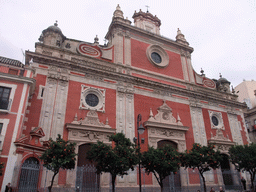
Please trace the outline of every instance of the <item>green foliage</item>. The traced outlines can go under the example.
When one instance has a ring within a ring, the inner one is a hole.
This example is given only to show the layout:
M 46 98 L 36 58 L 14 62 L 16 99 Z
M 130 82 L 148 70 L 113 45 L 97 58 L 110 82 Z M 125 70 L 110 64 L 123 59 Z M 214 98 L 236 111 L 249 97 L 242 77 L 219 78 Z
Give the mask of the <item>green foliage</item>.
M 181 155 L 181 160 L 182 166 L 187 167 L 194 169 L 197 168 L 203 180 L 204 187 L 204 191 L 206 192 L 205 178 L 204 177 L 203 173 L 210 170 L 211 168 L 215 169 L 219 167 L 222 159 L 222 157 L 219 150 L 214 150 L 215 146 L 212 144 L 207 145 L 209 146 L 201 146 L 200 144 L 196 143 L 194 143 L 192 149 L 190 150 L 186 150 L 186 152 L 182 154 Z
M 256 144 L 252 144 L 248 145 L 237 145 L 233 146 L 229 149 L 230 159 L 231 161 L 235 166 L 238 171 L 248 171 L 250 174 L 251 178 L 252 188 L 254 188 L 252 180 L 253 181 L 254 181 L 256 170 Z
M 251 144 L 249 145 L 238 145 L 232 146 L 229 150 L 230 158 L 231 162 L 235 165 L 236 169 L 243 171 L 249 171 L 247 172 L 256 171 L 256 144 Z
M 122 133 L 117 133 L 116 135 L 112 135 L 109 139 L 111 140 L 109 141 L 114 141 L 115 145 L 114 148 L 99 141 L 98 140 L 97 144 L 93 144 L 90 151 L 88 152 L 87 157 L 90 160 L 97 162 L 97 165 L 96 165 L 98 173 L 107 172 L 111 173 L 111 175 L 119 175 L 121 176 L 127 174 L 128 169 L 134 169 L 134 165 L 138 164 L 137 163 L 137 158 L 135 154 L 135 146 L 131 143 L 130 139 L 126 138 L 124 134 Z
M 179 154 L 176 149 L 166 144 L 163 148 L 159 148 L 155 149 L 151 146 L 148 151 L 144 152 L 142 156 L 142 165 L 145 169 L 147 173 L 153 172 L 161 188 L 163 183 L 162 182 L 165 177 L 169 176 L 171 172 L 175 173 L 178 171 L 180 164 Z
M 124 134 L 122 133 L 118 133 L 114 135 L 112 135 L 109 139 L 115 143 L 113 149 L 111 146 L 107 145 L 102 142 L 98 141 L 97 144 L 92 144 L 91 149 L 87 154 L 87 158 L 92 161 L 94 161 L 97 163 L 96 167 L 98 173 L 107 172 L 111 173 L 112 179 L 112 184 L 113 190 L 114 192 L 115 183 L 115 179 L 117 175 L 124 176 L 122 175 L 127 175 L 127 171 L 130 169 L 134 170 L 134 165 L 138 164 L 138 159 L 135 152 L 135 145 L 131 143 L 130 139 L 126 138 Z
M 53 171 L 55 174 L 56 172 L 58 173 L 60 168 L 63 169 L 73 169 L 75 166 L 75 159 L 76 161 L 75 155 L 76 157 L 75 150 L 75 143 L 71 143 L 68 141 L 63 140 L 59 134 L 58 137 L 57 136 L 56 141 L 54 141 L 51 139 L 48 141 L 50 142 L 49 147 L 47 150 L 46 149 L 40 158 L 41 159 L 42 159 L 44 163 L 44 167 L 45 167 L 49 170 Z
M 215 169 L 219 167 L 220 166 L 220 162 L 222 159 L 221 155 L 219 150 L 214 150 L 215 146 L 212 144 L 207 145 L 209 146 L 201 146 L 200 144 L 196 143 L 194 143 L 192 149 L 190 150 L 186 150 L 186 152 L 181 155 L 181 158 L 182 166 L 186 167 L 193 168 L 193 169 L 198 168 L 199 171 L 204 172 L 211 170 L 209 169 L 211 168 Z

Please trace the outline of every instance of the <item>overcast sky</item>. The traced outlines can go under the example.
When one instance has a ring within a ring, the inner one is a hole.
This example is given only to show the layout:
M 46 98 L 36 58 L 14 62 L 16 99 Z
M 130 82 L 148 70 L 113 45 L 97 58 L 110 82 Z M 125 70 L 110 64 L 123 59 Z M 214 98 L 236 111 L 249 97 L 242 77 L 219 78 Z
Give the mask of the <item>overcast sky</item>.
M 28 50 L 35 51 L 35 45 L 42 31 L 58 20 L 58 24 L 64 35 L 68 38 L 89 42 L 93 42 L 97 34 L 100 40 L 100 44 L 104 44 L 104 39 L 111 21 L 112 17 L 117 5 L 120 4 L 121 9 L 126 17 L 133 22 L 132 15 L 141 8 L 144 13 L 147 9 L 145 5 L 149 5 L 149 12 L 158 17 L 161 21 L 160 34 L 174 40 L 177 33 L 177 28 L 180 28 L 186 39 L 194 50 L 192 54 L 192 64 L 196 72 L 199 73 L 202 67 L 207 77 L 218 79 L 220 73 L 226 78 L 235 86 L 244 80 L 256 80 L 255 76 L 256 68 L 256 0 L 152 0 L 86 0 L 75 0 L 71 1 L 59 0 L 40 0 L 0 0 L 0 56 L 16 59 L 24 62 L 22 51 Z

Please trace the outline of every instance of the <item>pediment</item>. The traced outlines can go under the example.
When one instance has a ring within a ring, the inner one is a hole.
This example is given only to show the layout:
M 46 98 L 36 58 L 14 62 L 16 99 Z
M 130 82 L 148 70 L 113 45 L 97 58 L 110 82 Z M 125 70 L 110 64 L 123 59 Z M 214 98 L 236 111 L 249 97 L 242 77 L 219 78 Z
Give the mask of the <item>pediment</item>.
M 106 128 L 111 128 L 108 124 L 108 119 L 106 119 L 106 123 L 105 124 L 101 122 L 100 121 L 98 117 L 98 113 L 94 110 L 89 110 L 86 117 L 83 119 L 78 120 L 77 117 L 77 113 L 76 115 L 73 122 L 71 122 L 71 124 L 76 125 L 80 125 L 93 127 Z
M 31 129 L 30 135 L 32 136 L 36 136 L 40 138 L 45 136 L 43 129 L 39 127 L 35 127 L 32 131 Z
M 227 152 L 229 148 L 233 145 L 235 145 L 235 143 L 231 141 L 228 137 L 225 137 L 222 130 L 221 129 L 217 129 L 216 131 L 216 135 L 214 137 L 212 133 L 211 134 L 211 139 L 207 142 L 211 143 L 216 144 L 220 150 L 225 151 Z
M 154 124 L 158 123 L 160 125 L 165 126 L 163 127 L 174 126 L 179 126 L 183 127 L 183 125 L 179 116 L 179 114 L 177 114 L 177 119 L 173 116 L 172 109 L 167 105 L 165 101 L 164 101 L 163 105 L 158 108 L 157 113 L 154 117 L 154 115 L 152 111 L 152 109 L 150 109 L 150 113 L 149 118 L 146 124 Z
M 99 118 L 98 117 L 98 113 L 94 110 L 89 110 L 85 118 L 83 119 L 78 120 L 76 115 L 73 122 L 69 123 L 66 124 L 66 128 L 67 128 L 69 132 L 68 135 L 68 139 L 72 141 L 86 143 L 96 143 L 97 141 L 101 141 L 105 143 L 112 144 L 109 140 L 109 136 L 115 133 L 116 129 L 111 128 L 109 124 L 108 123 L 108 119 L 106 119 L 106 123 L 100 122 Z

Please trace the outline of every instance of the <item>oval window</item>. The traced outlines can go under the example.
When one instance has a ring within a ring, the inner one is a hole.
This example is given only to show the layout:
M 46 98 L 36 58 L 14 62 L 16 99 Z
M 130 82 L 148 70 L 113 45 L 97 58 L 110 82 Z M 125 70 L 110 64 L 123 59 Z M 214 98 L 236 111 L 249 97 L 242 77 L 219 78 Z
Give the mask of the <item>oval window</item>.
M 219 122 L 218 118 L 216 116 L 212 116 L 211 120 L 212 118 L 212 123 L 216 126 L 218 126 Z
M 158 53 L 154 52 L 152 52 L 151 55 L 152 60 L 157 63 L 161 63 L 162 62 L 162 58 L 161 57 Z

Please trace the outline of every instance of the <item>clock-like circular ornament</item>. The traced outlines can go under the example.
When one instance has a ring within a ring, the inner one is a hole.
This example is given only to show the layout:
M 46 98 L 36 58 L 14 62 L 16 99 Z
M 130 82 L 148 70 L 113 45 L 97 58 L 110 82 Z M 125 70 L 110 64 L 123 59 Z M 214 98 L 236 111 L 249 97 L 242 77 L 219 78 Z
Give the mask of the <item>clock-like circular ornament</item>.
M 165 120 L 169 120 L 169 113 L 168 112 L 164 112 L 162 115 L 162 118 Z

